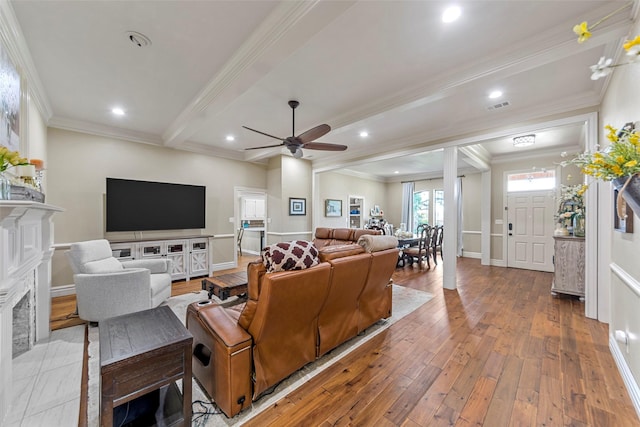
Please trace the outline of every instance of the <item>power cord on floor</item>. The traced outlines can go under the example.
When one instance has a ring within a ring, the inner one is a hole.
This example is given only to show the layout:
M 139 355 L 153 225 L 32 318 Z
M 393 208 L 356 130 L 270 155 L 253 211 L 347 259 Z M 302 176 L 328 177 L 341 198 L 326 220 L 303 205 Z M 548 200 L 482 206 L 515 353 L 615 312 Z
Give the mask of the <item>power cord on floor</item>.
M 222 413 L 213 402 L 198 400 L 192 401 L 192 425 L 197 427 L 205 425 L 208 420 L 209 416 L 214 415 L 218 415 Z

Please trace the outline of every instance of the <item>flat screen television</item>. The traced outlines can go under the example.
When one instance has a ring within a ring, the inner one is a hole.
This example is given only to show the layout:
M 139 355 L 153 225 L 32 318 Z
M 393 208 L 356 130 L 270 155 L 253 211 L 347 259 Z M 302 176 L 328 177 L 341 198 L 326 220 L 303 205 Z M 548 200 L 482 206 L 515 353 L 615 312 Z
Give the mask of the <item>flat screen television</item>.
M 198 229 L 205 228 L 205 213 L 206 187 L 202 186 L 112 178 L 106 178 L 106 232 L 192 229 Z

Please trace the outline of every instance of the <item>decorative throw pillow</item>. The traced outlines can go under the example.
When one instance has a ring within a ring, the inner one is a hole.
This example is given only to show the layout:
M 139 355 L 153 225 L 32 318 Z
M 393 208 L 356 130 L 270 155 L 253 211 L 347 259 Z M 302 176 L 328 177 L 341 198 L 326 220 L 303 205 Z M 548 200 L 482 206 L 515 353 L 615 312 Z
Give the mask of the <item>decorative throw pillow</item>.
M 263 251 L 263 262 L 268 272 L 272 272 L 294 270 L 300 270 L 312 267 L 319 263 L 318 255 L 318 251 L 312 242 L 299 240 L 298 241 L 282 242 L 266 246 Z

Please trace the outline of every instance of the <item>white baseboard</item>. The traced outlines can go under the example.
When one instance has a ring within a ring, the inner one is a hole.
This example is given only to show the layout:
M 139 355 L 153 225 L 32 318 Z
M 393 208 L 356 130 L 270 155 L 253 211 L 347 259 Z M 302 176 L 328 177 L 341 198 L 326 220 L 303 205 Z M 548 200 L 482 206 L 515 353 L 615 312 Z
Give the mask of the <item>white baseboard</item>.
M 640 419 L 640 389 L 621 351 L 613 334 L 609 334 L 609 347 L 628 392 L 637 414 Z
M 52 287 L 50 291 L 50 296 L 51 298 L 70 295 L 75 295 L 75 284 L 71 284 L 67 285 L 64 285 L 60 286 Z
M 223 270 L 235 268 L 238 267 L 236 263 L 232 261 L 227 262 L 215 264 L 211 264 L 210 267 L 210 272 L 218 271 Z
M 478 252 L 474 252 L 466 251 L 463 250 L 463 257 L 475 259 L 481 259 L 482 255 L 482 254 Z M 490 263 L 491 266 L 506 267 L 506 264 L 504 260 L 492 259 L 491 258 Z

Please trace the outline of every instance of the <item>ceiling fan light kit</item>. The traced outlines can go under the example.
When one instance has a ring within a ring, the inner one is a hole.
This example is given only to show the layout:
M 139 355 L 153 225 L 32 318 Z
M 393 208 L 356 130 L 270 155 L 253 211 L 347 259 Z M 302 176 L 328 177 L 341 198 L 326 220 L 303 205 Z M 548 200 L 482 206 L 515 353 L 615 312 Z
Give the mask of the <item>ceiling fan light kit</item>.
M 313 142 L 317 139 L 327 134 L 332 128 L 326 124 L 322 124 L 308 130 L 295 137 L 295 109 L 301 104 L 296 100 L 289 100 L 288 104 L 292 110 L 292 136 L 285 138 L 275 136 L 244 126 L 245 129 L 282 141 L 280 144 L 256 147 L 246 148 L 246 150 L 250 150 L 285 146 L 290 151 L 294 158 L 303 158 L 303 153 L 302 148 L 327 151 L 343 151 L 347 149 L 347 146 L 343 145 L 318 142 Z

